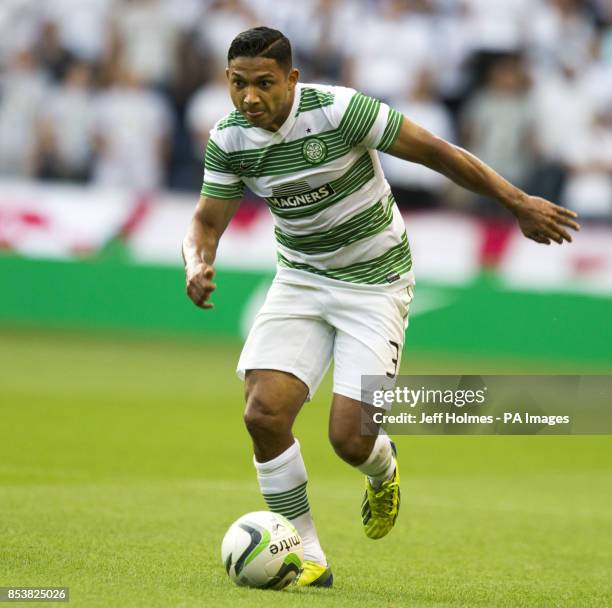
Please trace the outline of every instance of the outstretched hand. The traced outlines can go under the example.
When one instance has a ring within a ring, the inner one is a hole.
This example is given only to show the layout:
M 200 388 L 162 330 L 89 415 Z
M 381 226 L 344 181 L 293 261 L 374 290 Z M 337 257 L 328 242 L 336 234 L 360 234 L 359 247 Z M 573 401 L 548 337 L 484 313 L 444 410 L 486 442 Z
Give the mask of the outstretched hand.
M 191 268 L 188 266 L 186 269 L 186 290 L 189 297 L 193 302 L 197 306 L 204 309 L 209 309 L 215 306 L 207 301 L 212 293 L 216 289 L 216 285 L 212 281 L 215 272 L 213 267 L 203 262 Z
M 522 203 L 513 210 L 523 234 L 528 238 L 537 242 L 549 245 L 552 240 L 561 245 L 565 241 L 572 242 L 572 238 L 566 227 L 577 231 L 581 229 L 579 224 L 573 220 L 578 217 L 575 212 L 552 203 L 540 197 L 528 196 Z

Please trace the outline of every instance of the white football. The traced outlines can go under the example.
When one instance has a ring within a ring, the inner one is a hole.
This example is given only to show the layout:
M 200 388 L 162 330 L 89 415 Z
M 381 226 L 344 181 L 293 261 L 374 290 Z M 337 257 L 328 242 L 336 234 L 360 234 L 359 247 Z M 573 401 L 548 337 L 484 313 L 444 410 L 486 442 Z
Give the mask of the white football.
M 282 589 L 294 581 L 302 568 L 303 556 L 303 547 L 302 540 L 294 526 L 284 517 L 278 514 L 266 511 L 260 511 L 245 514 L 232 524 L 222 540 L 221 556 L 227 573 L 231 580 L 238 585 L 263 589 Z

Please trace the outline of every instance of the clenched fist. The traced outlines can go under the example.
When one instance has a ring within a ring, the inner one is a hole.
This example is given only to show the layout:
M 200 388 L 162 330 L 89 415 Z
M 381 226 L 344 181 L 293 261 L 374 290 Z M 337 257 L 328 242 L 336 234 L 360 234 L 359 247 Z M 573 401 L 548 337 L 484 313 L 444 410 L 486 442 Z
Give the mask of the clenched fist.
M 216 286 L 212 281 L 215 272 L 213 267 L 203 262 L 191 266 L 187 266 L 186 271 L 186 290 L 189 297 L 193 302 L 197 306 L 204 309 L 209 309 L 214 307 L 213 303 L 208 302 L 209 297 L 216 288 Z

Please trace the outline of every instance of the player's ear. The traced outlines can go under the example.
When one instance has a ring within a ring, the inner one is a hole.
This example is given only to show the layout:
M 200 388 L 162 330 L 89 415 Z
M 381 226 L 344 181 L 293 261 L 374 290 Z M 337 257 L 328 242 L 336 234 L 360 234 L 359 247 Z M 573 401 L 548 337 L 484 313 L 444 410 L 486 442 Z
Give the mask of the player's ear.
M 291 68 L 291 70 L 290 70 L 287 78 L 291 88 L 295 87 L 299 79 L 299 70 L 296 68 Z
M 226 75 L 226 77 L 229 81 L 230 77 L 230 72 L 229 67 L 226 67 L 225 73 Z

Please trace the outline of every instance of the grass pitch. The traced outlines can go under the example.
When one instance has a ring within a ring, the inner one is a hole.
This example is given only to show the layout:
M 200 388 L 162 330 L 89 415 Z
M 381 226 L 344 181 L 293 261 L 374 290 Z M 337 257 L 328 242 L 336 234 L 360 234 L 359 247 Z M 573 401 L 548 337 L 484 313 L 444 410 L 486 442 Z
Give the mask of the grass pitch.
M 309 471 L 311 506 L 336 579 L 335 589 L 267 592 L 235 588 L 227 579 L 220 558 L 220 541 L 228 525 L 243 512 L 265 508 L 256 486 L 249 441 L 241 423 L 242 386 L 233 373 L 239 346 L 52 333 L 42 334 L 3 330 L 0 337 L 0 586 L 69 586 L 72 605 L 88 607 L 305 606 L 449 606 L 607 606 L 612 604 L 612 437 L 397 437 L 402 471 L 402 509 L 396 528 L 382 541 L 371 541 L 362 534 L 359 512 L 363 480 L 334 456 L 325 436 L 331 383 L 325 382 L 314 401 L 304 408 L 296 429 Z M 575 363 L 552 368 L 531 363 L 442 360 L 406 353 L 404 370 L 416 373 L 587 372 Z

